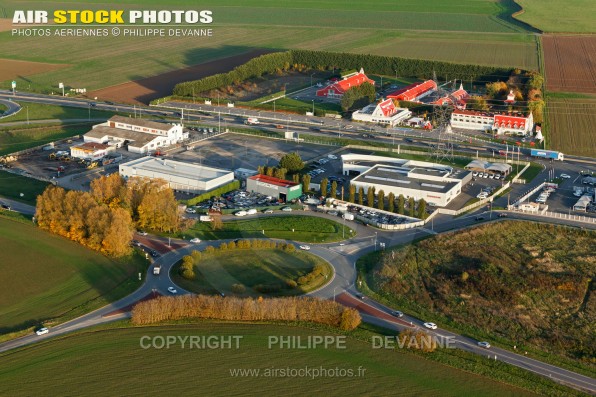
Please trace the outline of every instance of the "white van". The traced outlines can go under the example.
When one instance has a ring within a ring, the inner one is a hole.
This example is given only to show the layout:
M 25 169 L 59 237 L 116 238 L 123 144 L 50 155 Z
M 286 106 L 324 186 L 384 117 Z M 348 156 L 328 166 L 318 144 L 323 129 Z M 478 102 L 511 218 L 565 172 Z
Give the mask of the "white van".
M 247 211 L 247 215 L 252 215 L 257 214 L 257 210 L 255 209 L 250 209 Z
M 239 211 L 233 214 L 236 216 L 240 216 L 238 217 L 245 216 L 248 214 L 247 211 L 242 210 L 240 211 Z

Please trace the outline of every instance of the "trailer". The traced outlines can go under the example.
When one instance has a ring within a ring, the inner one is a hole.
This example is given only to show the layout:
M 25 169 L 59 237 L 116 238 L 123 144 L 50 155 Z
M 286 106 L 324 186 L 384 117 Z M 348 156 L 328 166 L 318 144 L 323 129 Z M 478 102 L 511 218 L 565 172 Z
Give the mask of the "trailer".
M 531 149 L 530 151 L 530 155 L 534 157 L 538 157 L 543 158 L 561 161 L 565 160 L 564 159 L 564 154 L 560 152 L 556 151 L 545 150 L 535 149 Z

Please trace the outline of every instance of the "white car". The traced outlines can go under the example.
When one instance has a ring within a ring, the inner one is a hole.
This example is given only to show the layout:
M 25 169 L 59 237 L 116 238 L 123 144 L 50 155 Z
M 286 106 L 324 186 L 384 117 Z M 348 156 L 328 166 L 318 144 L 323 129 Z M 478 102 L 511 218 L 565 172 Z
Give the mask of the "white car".
M 287 212 L 291 212 L 292 210 L 293 209 L 289 207 L 285 207 L 280 210 Z
M 250 209 L 247 211 L 247 215 L 252 215 L 257 214 L 257 210 L 255 209 Z
M 268 209 L 264 211 L 265 214 L 269 214 L 273 213 L 273 210 L 269 209 Z
M 196 210 L 193 208 L 188 208 L 184 211 L 187 213 L 194 214 L 196 213 Z
M 497 180 L 501 179 L 501 178 L 498 174 L 494 176 L 494 179 Z
M 489 177 L 490 179 L 494 179 L 495 175 L 494 177 L 494 174 L 490 174 Z
M 338 159 L 336 158 L 338 157 L 332 154 L 329 154 L 327 157 L 330 159 L 334 160 Z
M 168 290 L 171 294 L 177 294 L 177 290 L 173 287 L 168 287 L 167 291 Z
M 45 327 L 44 327 L 36 331 L 34 332 L 39 336 L 49 333 L 49 329 Z
M 306 251 L 310 250 L 310 246 L 306 245 L 301 245 L 298 247 L 302 250 L 308 250 Z
M 570 179 L 571 177 L 570 175 L 566 174 L 561 174 L 560 177 L 564 179 Z
M 246 216 L 248 213 L 246 211 L 242 210 L 240 211 L 239 211 L 235 213 L 234 214 L 234 215 L 239 217 L 244 216 Z
M 478 346 L 486 349 L 489 349 L 491 346 L 489 342 L 481 341 L 482 342 L 478 342 Z
M 426 322 L 423 324 L 426 328 L 434 330 L 437 329 L 437 325 L 434 323 L 430 322 Z
M 139 234 L 143 236 L 147 236 L 148 233 L 144 231 L 138 231 L 138 235 Z
M 473 172 L 472 176 L 473 174 L 473 177 L 477 177 L 478 176 L 478 172 Z
M 194 238 L 189 241 L 192 243 L 199 243 L 202 241 L 198 238 Z
M 488 197 L 489 196 L 485 193 L 479 193 L 476 197 L 479 199 L 484 199 Z

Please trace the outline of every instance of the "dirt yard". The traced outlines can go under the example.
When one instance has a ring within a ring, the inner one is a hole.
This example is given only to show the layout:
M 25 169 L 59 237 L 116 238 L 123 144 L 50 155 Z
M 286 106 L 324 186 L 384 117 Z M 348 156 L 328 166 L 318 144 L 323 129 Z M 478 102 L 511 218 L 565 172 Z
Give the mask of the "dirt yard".
M 9 31 L 12 29 L 12 20 L 8 18 L 0 18 L 0 32 Z
M 0 81 L 10 80 L 19 77 L 27 76 L 59 69 L 70 66 L 66 64 L 55 64 L 25 61 L 5 59 L 0 58 Z
M 271 52 L 270 50 L 259 49 L 247 53 L 184 68 L 139 80 L 121 84 L 90 92 L 87 95 L 91 98 L 97 97 L 100 100 L 111 100 L 119 102 L 134 104 L 148 104 L 151 100 L 169 95 L 171 95 L 174 86 L 178 83 L 198 79 L 218 73 L 225 73 L 255 57 Z

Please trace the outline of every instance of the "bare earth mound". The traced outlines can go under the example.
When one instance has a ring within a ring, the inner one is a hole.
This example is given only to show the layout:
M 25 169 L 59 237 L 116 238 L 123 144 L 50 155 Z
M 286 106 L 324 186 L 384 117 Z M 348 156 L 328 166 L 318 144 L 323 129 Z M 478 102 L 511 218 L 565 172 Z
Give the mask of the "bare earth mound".
M 542 38 L 543 46 L 547 88 L 553 91 L 596 93 L 596 35 L 590 35 L 563 36 L 559 35 L 544 35 Z
M 35 62 L 15 60 L 5 59 L 0 58 L 0 81 L 10 80 L 19 77 L 28 76 L 36 74 L 55 70 L 69 66 L 66 64 L 55 64 Z
M 251 52 L 209 62 L 180 69 L 154 76 L 105 88 L 88 93 L 88 97 L 96 97 L 101 100 L 111 100 L 125 103 L 148 104 L 151 100 L 169 95 L 171 94 L 174 86 L 178 83 L 198 79 L 215 74 L 227 72 L 255 57 L 271 52 L 270 50 L 260 49 L 251 51 Z

